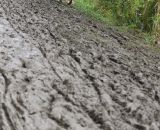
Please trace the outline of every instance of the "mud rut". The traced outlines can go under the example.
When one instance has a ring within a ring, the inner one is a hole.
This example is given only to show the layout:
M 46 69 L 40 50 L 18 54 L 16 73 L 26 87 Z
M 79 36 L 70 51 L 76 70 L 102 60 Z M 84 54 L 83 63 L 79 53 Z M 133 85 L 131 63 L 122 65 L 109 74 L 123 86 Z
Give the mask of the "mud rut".
M 117 32 L 111 28 L 107 28 L 100 24 L 93 21 L 69 7 L 61 5 L 54 1 L 44 0 L 0 0 L 0 130 L 160 130 L 160 53 L 157 53 L 142 45 L 140 43 L 136 44 L 137 39 Z

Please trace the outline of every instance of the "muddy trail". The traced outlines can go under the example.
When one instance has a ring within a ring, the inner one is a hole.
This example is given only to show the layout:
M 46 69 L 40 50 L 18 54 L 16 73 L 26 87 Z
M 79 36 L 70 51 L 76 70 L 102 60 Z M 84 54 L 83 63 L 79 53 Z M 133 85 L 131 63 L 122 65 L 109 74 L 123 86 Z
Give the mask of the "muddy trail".
M 112 28 L 96 22 L 88 18 L 71 7 L 60 4 L 52 0 L 0 0 L 0 130 L 160 130 L 160 52 L 157 52 L 143 44 L 141 44 L 141 40 L 129 34 L 121 33 Z

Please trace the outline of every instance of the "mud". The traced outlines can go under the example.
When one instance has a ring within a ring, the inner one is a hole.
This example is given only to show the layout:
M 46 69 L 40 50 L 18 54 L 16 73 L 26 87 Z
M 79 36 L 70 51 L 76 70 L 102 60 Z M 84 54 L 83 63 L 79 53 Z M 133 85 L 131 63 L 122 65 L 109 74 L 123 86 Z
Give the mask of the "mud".
M 64 5 L 52 0 L 0 0 L 0 97 L 0 130 L 160 130 L 160 53 L 142 43 L 142 40 L 130 34 L 125 33 L 121 33 L 112 28 L 92 20 L 69 6 Z

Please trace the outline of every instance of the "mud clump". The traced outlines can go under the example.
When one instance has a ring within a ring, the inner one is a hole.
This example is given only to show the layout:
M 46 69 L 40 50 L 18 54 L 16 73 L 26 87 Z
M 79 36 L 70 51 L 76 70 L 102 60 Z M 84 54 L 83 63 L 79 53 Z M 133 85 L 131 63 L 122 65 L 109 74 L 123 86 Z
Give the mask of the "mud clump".
M 121 33 L 112 28 L 108 27 L 100 23 L 94 21 L 88 18 L 71 7 L 69 7 L 52 0 L 1 0 L 0 3 L 0 130 L 92 130 L 160 130 L 160 53 L 153 50 L 145 45 L 141 44 L 139 39 L 129 34 Z

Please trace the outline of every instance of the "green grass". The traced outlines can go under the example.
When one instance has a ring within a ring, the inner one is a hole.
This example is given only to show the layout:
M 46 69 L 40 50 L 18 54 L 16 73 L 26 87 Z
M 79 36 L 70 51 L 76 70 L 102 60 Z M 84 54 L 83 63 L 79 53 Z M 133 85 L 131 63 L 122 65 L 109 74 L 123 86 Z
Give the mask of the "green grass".
M 102 22 L 106 24 L 107 25 L 113 26 L 120 31 L 124 32 L 128 32 L 128 30 L 133 30 L 131 31 L 136 30 L 137 32 L 138 28 L 137 30 L 136 25 L 132 24 L 128 25 L 125 24 L 120 26 L 121 25 L 117 25 L 117 20 L 113 15 L 111 11 L 107 10 L 108 11 L 101 9 L 97 9 L 96 4 L 96 0 L 75 0 L 75 4 L 74 6 L 79 10 L 86 14 L 88 16 L 94 19 Z M 139 31 L 140 33 L 140 30 Z
M 144 33 L 144 37 L 146 45 L 147 44 L 154 45 L 155 43 L 155 36 L 148 33 Z
M 101 11 L 96 9 L 95 5 L 94 0 L 75 0 L 75 7 L 82 11 L 83 12 L 87 15 L 94 19 L 101 21 L 107 24 L 114 25 L 114 21 L 111 15 L 112 14 L 106 13 L 105 17 L 104 14 L 103 16 Z
M 154 39 L 153 35 L 149 34 L 151 33 L 143 32 L 139 29 L 137 27 L 135 24 L 126 24 L 119 26 L 117 26 L 117 19 L 113 16 L 112 11 L 111 13 L 108 9 L 107 11 L 102 9 L 97 9 L 96 4 L 96 0 L 75 0 L 75 2 L 74 6 L 79 10 L 86 14 L 88 16 L 94 19 L 102 22 L 106 24 L 107 25 L 109 25 L 115 28 L 121 32 L 134 32 L 134 33 L 142 36 L 140 37 L 144 39 L 146 44 L 153 44 L 154 40 Z

